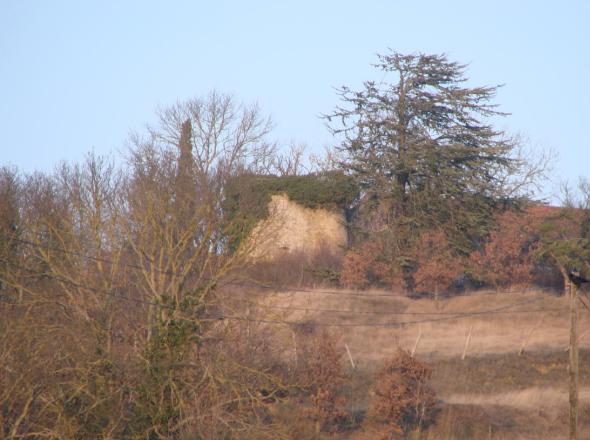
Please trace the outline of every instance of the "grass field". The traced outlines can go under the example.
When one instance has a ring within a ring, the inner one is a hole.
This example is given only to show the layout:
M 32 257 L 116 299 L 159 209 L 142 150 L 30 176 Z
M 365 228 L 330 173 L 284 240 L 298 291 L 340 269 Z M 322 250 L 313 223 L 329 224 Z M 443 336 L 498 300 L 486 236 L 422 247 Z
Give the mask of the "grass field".
M 259 325 L 273 325 L 276 342 L 284 345 L 285 356 L 291 356 L 296 349 L 291 338 L 291 327 L 284 322 L 313 323 L 329 327 L 339 338 L 343 352 L 348 345 L 354 364 L 354 370 L 347 353 L 342 356 L 352 383 L 347 391 L 349 409 L 361 420 L 370 403 L 373 376 L 383 362 L 400 347 L 415 352 L 415 356 L 433 366 L 432 383 L 441 402 L 441 408 L 436 425 L 421 435 L 423 439 L 558 439 L 567 437 L 568 385 L 567 373 L 569 329 L 568 298 L 541 291 L 519 290 L 508 292 L 481 292 L 435 301 L 431 299 L 412 299 L 382 291 L 326 291 L 316 290 L 269 293 L 264 291 L 257 296 L 258 307 L 252 309 L 257 318 L 281 323 Z M 590 312 L 580 307 L 580 398 L 582 405 L 580 416 L 580 438 L 590 438 Z M 355 430 L 341 434 L 342 438 L 359 439 L 371 438 L 371 426 L 360 425 Z

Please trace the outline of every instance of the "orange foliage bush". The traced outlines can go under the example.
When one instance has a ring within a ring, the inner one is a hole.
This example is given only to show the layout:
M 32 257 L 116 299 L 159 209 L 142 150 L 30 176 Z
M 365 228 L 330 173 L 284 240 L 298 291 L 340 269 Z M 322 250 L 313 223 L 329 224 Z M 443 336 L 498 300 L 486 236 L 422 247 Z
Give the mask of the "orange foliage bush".
M 544 210 L 529 210 L 524 212 L 505 211 L 497 215 L 496 227 L 490 234 L 481 251 L 474 251 L 469 258 L 470 265 L 476 277 L 488 284 L 498 287 L 513 284 L 531 284 L 535 266 L 535 259 L 534 252 L 537 246 L 537 237 L 539 225 L 544 215 Z
M 370 262 L 363 256 L 359 250 L 349 250 L 346 254 L 343 260 L 341 273 L 340 277 L 340 281 L 344 286 L 356 288 L 364 288 L 370 283 L 367 275 Z
M 334 431 L 338 425 L 338 421 L 345 417 L 344 407 L 346 400 L 342 393 L 342 387 L 346 379 L 341 363 L 342 353 L 336 349 L 336 341 L 330 333 L 325 330 L 306 339 L 303 345 L 302 368 L 302 377 L 311 396 L 313 408 L 310 412 L 316 424 L 316 432 L 325 431 Z
M 415 253 L 416 268 L 413 274 L 416 287 L 419 290 L 438 293 L 439 289 L 448 289 L 451 285 L 458 277 L 464 269 L 464 264 L 461 257 L 456 254 L 443 232 L 435 231 L 433 232 L 429 231 L 422 234 L 415 246 Z
M 394 265 L 387 261 L 385 249 L 377 240 L 372 240 L 364 243 L 355 249 L 349 250 L 343 260 L 340 278 L 341 284 L 347 287 L 358 288 L 363 288 L 373 284 L 381 284 L 390 285 L 397 284 L 396 274 L 394 270 Z
M 459 254 L 441 231 L 425 231 L 404 251 L 404 255 L 396 255 L 385 243 L 385 239 L 375 236 L 348 252 L 344 258 L 339 282 L 347 287 L 364 288 L 370 285 L 381 285 L 435 293 L 448 291 L 452 285 L 464 272 L 468 272 L 478 282 L 497 287 L 538 283 L 552 283 L 555 276 L 555 268 L 548 263 L 538 261 L 539 238 L 549 219 L 561 228 L 568 230 L 573 228 L 572 224 L 581 221 L 574 214 L 575 221 L 568 222 L 560 218 L 564 216 L 563 208 L 538 205 L 529 207 L 523 211 L 505 210 L 497 213 L 495 217 L 495 227 L 481 244 L 481 248 L 466 257 Z
M 442 232 L 426 231 L 411 248 L 407 250 L 407 255 L 400 259 L 392 255 L 375 239 L 366 242 L 357 248 L 349 251 L 344 258 L 342 268 L 340 280 L 344 286 L 356 288 L 363 288 L 372 284 L 385 285 L 391 287 L 401 287 L 411 290 L 415 288 L 425 291 L 435 292 L 439 289 L 447 289 L 463 270 L 464 265 L 462 259 L 456 255 Z
M 418 361 L 406 351 L 400 349 L 394 358 L 388 361 L 376 377 L 375 394 L 370 411 L 371 418 L 384 424 L 386 433 L 385 438 L 392 438 L 395 434 L 407 433 L 415 430 L 419 431 L 431 424 L 434 420 L 437 410 L 437 406 L 435 392 L 428 383 L 432 370 L 427 366 Z

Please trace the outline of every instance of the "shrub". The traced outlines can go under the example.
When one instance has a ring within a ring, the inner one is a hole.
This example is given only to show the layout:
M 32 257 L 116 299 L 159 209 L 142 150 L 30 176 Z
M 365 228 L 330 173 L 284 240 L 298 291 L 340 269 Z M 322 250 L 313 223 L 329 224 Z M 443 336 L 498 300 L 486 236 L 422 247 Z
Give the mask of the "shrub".
M 460 276 L 464 266 L 460 256 L 456 253 L 446 237 L 445 234 L 439 231 L 436 232 L 428 231 L 421 235 L 415 246 L 415 262 L 416 268 L 413 274 L 417 290 L 432 292 L 437 296 L 440 289 L 444 289 L 448 290 L 456 279 Z
M 370 263 L 358 250 L 349 250 L 346 254 L 343 260 L 340 281 L 343 286 L 354 288 L 364 288 L 369 284 L 369 280 L 367 274 Z
M 318 334 L 308 335 L 302 348 L 301 371 L 304 384 L 311 397 L 312 407 L 309 412 L 315 421 L 316 432 L 325 431 L 336 431 L 339 423 L 345 416 L 343 409 L 346 402 L 342 392 L 342 388 L 346 378 L 342 368 L 342 352 L 336 350 L 336 341 L 328 331 L 324 330 Z
M 512 210 L 505 211 L 496 215 L 496 225 L 483 244 L 483 248 L 472 253 L 469 258 L 472 271 L 474 276 L 489 285 L 497 287 L 513 284 L 531 284 L 536 263 L 534 254 L 537 244 L 540 216 L 537 211 L 532 209 L 524 212 L 519 212 Z
M 356 288 L 364 288 L 371 284 L 392 287 L 400 287 L 411 291 L 415 289 L 436 293 L 440 290 L 448 289 L 459 276 L 463 269 L 463 262 L 442 232 L 425 231 L 407 251 L 405 256 L 395 255 L 387 249 L 382 240 L 374 237 L 348 252 L 343 261 L 340 281 L 344 286 Z
M 401 285 L 404 281 L 400 278 L 400 274 L 393 271 L 393 265 L 388 262 L 382 244 L 376 240 L 372 240 L 365 242 L 356 248 L 348 251 L 343 260 L 340 281 L 343 286 L 354 288 L 364 288 L 370 285 L 384 285 L 388 286 L 397 285 Z
M 406 434 L 412 431 L 421 431 L 433 422 L 437 411 L 435 392 L 428 383 L 432 371 L 429 367 L 413 358 L 407 351 L 400 349 L 392 359 L 388 361 L 376 377 L 375 394 L 370 411 L 371 418 L 385 425 L 386 439 L 398 434 Z

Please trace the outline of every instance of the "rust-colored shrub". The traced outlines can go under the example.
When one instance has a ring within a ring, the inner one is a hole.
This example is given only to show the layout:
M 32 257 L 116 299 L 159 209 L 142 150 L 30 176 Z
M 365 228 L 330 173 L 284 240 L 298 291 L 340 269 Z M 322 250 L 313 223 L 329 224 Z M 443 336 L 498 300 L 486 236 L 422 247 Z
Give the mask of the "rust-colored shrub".
M 496 227 L 485 242 L 482 250 L 473 252 L 469 258 L 470 265 L 475 276 L 487 284 L 499 287 L 511 284 L 531 284 L 532 276 L 535 265 L 536 234 L 538 234 L 539 214 L 536 210 L 527 211 L 523 213 L 510 210 L 501 213 L 496 216 Z
M 447 290 L 458 277 L 464 269 L 464 265 L 462 260 L 453 249 L 443 232 L 435 231 L 433 232 L 429 231 L 421 235 L 415 246 L 415 260 L 416 268 L 413 274 L 416 287 L 419 290 L 433 292 L 436 296 L 440 290 Z
M 370 283 L 367 275 L 369 264 L 370 263 L 357 249 L 348 251 L 343 260 L 342 269 L 340 279 L 341 284 L 347 287 L 358 288 L 364 288 Z
M 414 431 L 420 431 L 433 422 L 437 411 L 435 392 L 428 383 L 431 376 L 431 369 L 411 356 L 407 351 L 400 349 L 392 359 L 388 361 L 376 377 L 375 394 L 370 411 L 371 418 L 385 425 L 386 438 L 390 438 L 394 435 Z
M 410 248 L 406 249 L 406 255 L 397 257 L 387 250 L 380 240 L 373 238 L 347 253 L 343 262 L 340 280 L 344 286 L 356 288 L 363 288 L 373 284 L 391 287 L 400 287 L 410 290 L 416 289 L 424 291 L 436 292 L 440 290 L 447 289 L 463 270 L 464 266 L 462 259 L 454 250 L 443 233 L 436 231 L 425 231 Z
M 346 378 L 341 363 L 342 353 L 336 349 L 336 340 L 328 331 L 324 330 L 316 334 L 308 335 L 302 347 L 301 365 L 303 381 L 311 396 L 312 406 L 310 413 L 315 422 L 316 432 L 325 431 L 335 431 L 338 426 L 338 422 L 345 417 L 344 406 L 346 402 L 341 390 Z
M 378 240 L 374 239 L 365 242 L 356 248 L 349 251 L 344 258 L 342 265 L 340 280 L 341 284 L 347 287 L 358 288 L 364 288 L 370 285 L 385 285 L 390 286 L 403 284 L 399 273 L 393 270 L 394 266 L 386 256 L 385 250 L 382 244 Z

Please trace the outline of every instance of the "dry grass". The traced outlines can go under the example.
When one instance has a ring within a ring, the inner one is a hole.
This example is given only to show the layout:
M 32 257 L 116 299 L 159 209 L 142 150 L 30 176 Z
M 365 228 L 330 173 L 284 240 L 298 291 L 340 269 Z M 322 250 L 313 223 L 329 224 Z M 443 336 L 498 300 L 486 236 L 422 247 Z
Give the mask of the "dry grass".
M 324 293 L 320 289 L 307 292 L 262 293 L 258 300 L 261 305 L 258 316 L 296 322 L 310 322 L 325 325 L 334 324 L 334 328 L 348 345 L 358 364 L 366 367 L 389 357 L 400 347 L 411 351 L 421 333 L 416 352 L 420 357 L 433 360 L 456 357 L 462 354 L 468 332 L 472 327 L 472 334 L 466 357 L 478 357 L 493 354 L 519 353 L 524 343 L 526 351 L 554 351 L 565 350 L 569 337 L 568 298 L 538 291 L 526 291 L 507 294 L 490 292 L 467 295 L 436 301 L 429 299 L 412 300 L 392 293 L 391 297 L 383 296 L 387 292 L 379 291 L 365 291 L 359 296 L 347 296 L 352 291 L 342 291 L 342 295 Z M 503 310 L 499 313 L 454 317 L 448 313 L 469 313 L 501 308 L 531 300 L 528 304 Z M 582 331 L 580 343 L 582 348 L 590 348 L 590 332 Z M 590 316 L 582 310 L 580 328 L 589 328 Z M 389 326 L 404 323 L 409 323 L 401 327 Z
M 513 407 L 526 410 L 559 411 L 563 409 L 568 403 L 568 394 L 566 388 L 546 387 L 534 387 L 521 390 L 490 394 L 473 393 L 471 394 L 453 394 L 445 397 L 444 402 L 453 404 L 486 406 L 491 405 Z M 581 401 L 590 401 L 590 388 L 581 388 L 579 397 Z
M 352 381 L 346 391 L 349 398 L 349 411 L 361 421 L 370 404 L 374 373 L 399 347 L 412 350 L 421 331 L 421 336 L 416 351 L 417 358 L 427 361 L 434 369 L 432 384 L 443 404 L 436 424 L 418 438 L 425 440 L 444 439 L 552 439 L 567 438 L 567 348 L 569 337 L 568 298 L 538 291 L 525 291 L 510 293 L 482 292 L 436 301 L 429 299 L 410 299 L 398 294 L 375 290 L 361 292 L 345 290 L 324 294 L 321 288 L 307 292 L 241 293 L 261 306 L 250 309 L 256 317 L 273 320 L 338 325 L 330 328 L 341 336 L 341 346 Z M 581 341 L 580 365 L 581 401 L 584 407 L 580 414 L 580 428 L 583 438 L 590 438 L 590 347 L 590 333 L 583 330 L 590 328 L 590 313 L 581 308 L 580 315 Z M 291 325 L 271 325 L 274 338 L 282 344 L 285 356 L 292 357 L 297 349 L 293 342 Z M 531 303 L 508 309 L 511 313 L 493 313 L 451 319 L 442 313 L 467 313 L 497 309 L 526 301 Z M 377 438 L 372 430 L 379 427 L 359 422 L 346 438 L 357 439 Z M 374 325 L 400 322 L 434 320 L 440 318 L 445 320 L 409 324 L 402 327 L 380 327 Z M 461 359 L 467 333 L 472 327 L 472 335 L 466 359 Z M 356 367 L 352 370 L 343 343 L 350 348 Z M 340 326 L 351 324 L 369 324 L 373 326 Z M 524 342 L 526 347 L 523 354 L 519 354 Z

